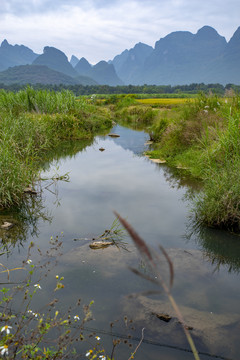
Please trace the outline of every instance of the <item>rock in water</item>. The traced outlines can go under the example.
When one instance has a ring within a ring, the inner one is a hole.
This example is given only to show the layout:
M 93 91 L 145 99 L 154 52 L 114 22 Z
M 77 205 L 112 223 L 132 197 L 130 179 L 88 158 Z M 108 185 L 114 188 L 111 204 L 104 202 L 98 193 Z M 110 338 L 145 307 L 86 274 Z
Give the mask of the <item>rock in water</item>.
M 112 133 L 107 136 L 114 137 L 120 137 L 120 135 L 113 133 Z
M 5 221 L 3 225 L 1 225 L 1 228 L 5 230 L 8 230 L 14 226 L 14 224 L 9 222 Z
M 96 241 L 92 243 L 88 246 L 92 249 L 98 249 L 105 248 L 109 246 L 115 244 L 111 241 Z

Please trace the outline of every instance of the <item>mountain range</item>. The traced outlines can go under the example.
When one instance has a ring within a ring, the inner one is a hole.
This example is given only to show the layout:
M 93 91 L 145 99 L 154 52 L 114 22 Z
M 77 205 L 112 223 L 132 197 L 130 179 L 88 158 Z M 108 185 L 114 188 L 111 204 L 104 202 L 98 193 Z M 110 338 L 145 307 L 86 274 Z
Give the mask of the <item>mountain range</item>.
M 61 51 L 53 47 L 46 46 L 41 54 L 37 54 L 23 45 L 11 45 L 5 40 L 0 44 L 0 82 L 7 84 L 15 83 L 74 84 L 92 85 L 96 84 L 113 86 L 126 84 L 139 85 L 147 84 L 152 85 L 182 85 L 194 83 L 219 83 L 225 85 L 231 83 L 240 85 L 240 73 L 239 69 L 240 59 L 240 26 L 235 32 L 229 42 L 213 28 L 205 25 L 194 34 L 187 31 L 175 31 L 157 41 L 153 47 L 143 43 L 138 43 L 131 49 L 127 49 L 107 62 L 101 61 L 95 65 L 91 65 L 84 57 L 79 59 L 73 55 L 69 63 L 67 56 Z

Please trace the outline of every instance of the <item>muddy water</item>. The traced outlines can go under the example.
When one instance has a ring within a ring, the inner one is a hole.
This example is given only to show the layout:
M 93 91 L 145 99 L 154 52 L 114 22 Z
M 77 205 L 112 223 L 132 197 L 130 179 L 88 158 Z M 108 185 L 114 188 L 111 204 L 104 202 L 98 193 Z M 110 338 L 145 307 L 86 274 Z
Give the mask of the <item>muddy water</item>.
M 59 306 L 61 310 L 66 310 L 80 297 L 83 305 L 95 300 L 92 308 L 94 319 L 88 323 L 88 330 L 95 329 L 108 353 L 111 354 L 112 332 L 129 344 L 121 344 L 116 352 L 115 359 L 127 359 L 140 340 L 144 328 L 144 340 L 135 358 L 140 360 L 147 359 L 193 359 L 180 325 L 164 294 L 146 295 L 148 290 L 157 290 L 154 286 L 131 272 L 128 267 L 134 267 L 146 274 L 150 274 L 147 265 L 142 260 L 127 235 L 123 249 L 112 246 L 105 249 L 95 250 L 89 249 L 89 240 L 73 240 L 95 238 L 110 227 L 115 218 L 113 213 L 116 209 L 160 255 L 159 270 L 167 284 L 169 279 L 168 267 L 159 250 L 160 244 L 167 250 L 174 264 L 175 276 L 172 292 L 189 327 L 202 358 L 239 359 L 239 345 L 240 315 L 239 308 L 240 292 L 239 279 L 240 257 L 240 241 L 239 237 L 211 229 L 200 228 L 196 229 L 190 214 L 190 202 L 184 199 L 189 189 L 198 187 L 180 170 L 176 172 L 163 164 L 155 164 L 141 154 L 147 149 L 148 134 L 143 133 L 118 126 L 111 130 L 121 136 L 117 138 L 103 136 L 97 137 L 94 142 L 86 143 L 82 151 L 64 151 L 64 156 L 59 155 L 57 160 L 51 163 L 42 176 L 49 179 L 41 184 L 41 196 L 29 198 L 31 212 L 27 207 L 22 213 L 2 214 L 1 219 L 12 219 L 18 224 L 7 232 L 2 232 L 1 237 L 5 243 L 13 239 L 16 245 L 8 246 L 10 252 L 0 258 L 9 268 L 14 267 L 25 258 L 30 240 L 39 246 L 42 252 L 48 250 L 50 238 L 58 235 L 63 243 L 62 255 L 57 258 L 58 262 L 48 277 L 41 281 L 42 290 L 34 306 L 39 307 L 48 302 L 57 295 L 53 291 L 56 285 L 55 274 L 64 276 L 64 287 L 58 295 L 60 299 Z M 69 173 L 69 181 L 55 181 L 50 179 L 57 174 L 61 175 Z M 35 247 L 32 251 L 31 259 L 37 264 L 38 255 Z M 168 323 L 161 320 L 161 314 L 170 315 L 171 319 Z M 79 357 L 86 349 L 79 347 Z M 133 339 L 127 339 L 130 333 Z M 21 278 L 19 274 L 14 279 Z

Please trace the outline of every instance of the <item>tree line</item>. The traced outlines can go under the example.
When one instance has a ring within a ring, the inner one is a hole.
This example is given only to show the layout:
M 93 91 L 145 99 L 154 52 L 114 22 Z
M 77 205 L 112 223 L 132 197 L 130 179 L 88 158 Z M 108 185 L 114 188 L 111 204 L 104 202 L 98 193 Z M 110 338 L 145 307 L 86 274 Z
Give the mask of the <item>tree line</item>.
M 224 85 L 218 83 L 214 84 L 195 83 L 187 85 L 179 85 L 175 86 L 167 85 L 121 85 L 117 86 L 101 85 L 80 85 L 82 84 L 71 85 L 59 84 L 61 85 L 47 84 L 48 85 L 39 84 L 29 85 L 33 88 L 37 90 L 45 89 L 49 90 L 58 91 L 65 89 L 72 91 L 76 96 L 84 95 L 101 94 L 179 94 L 179 95 L 187 93 L 190 94 L 195 94 L 201 92 L 206 93 L 210 92 L 217 95 L 224 95 L 227 91 L 231 89 L 238 93 L 240 90 L 240 85 L 228 84 L 224 86 Z M 17 84 L 6 85 L 0 82 L 0 89 L 16 92 L 25 88 L 26 88 L 27 84 Z

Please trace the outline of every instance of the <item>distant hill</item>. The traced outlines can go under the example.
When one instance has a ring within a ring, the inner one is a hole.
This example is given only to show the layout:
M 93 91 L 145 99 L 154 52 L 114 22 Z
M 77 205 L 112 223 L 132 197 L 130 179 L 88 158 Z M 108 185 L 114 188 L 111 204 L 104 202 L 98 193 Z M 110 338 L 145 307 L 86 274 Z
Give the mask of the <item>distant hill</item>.
M 53 47 L 45 47 L 42 55 L 37 55 L 30 49 L 22 45 L 10 45 L 5 39 L 0 45 L 0 71 L 12 67 L 29 64 L 46 66 L 53 71 L 58 72 L 58 76 L 52 74 L 48 82 L 59 83 L 61 78 L 62 83 L 80 83 L 86 85 L 93 85 L 97 84 L 113 86 L 120 85 L 169 85 L 173 86 L 197 83 L 209 84 L 214 83 L 225 85 L 230 83 L 240 85 L 240 26 L 235 32 L 229 42 L 213 28 L 209 26 L 203 26 L 196 34 L 186 31 L 175 31 L 156 41 L 154 48 L 140 42 L 131 49 L 127 49 L 107 62 L 101 61 L 95 65 L 91 65 L 83 56 L 80 60 L 73 55 L 70 62 L 63 52 Z M 36 77 L 41 84 L 47 82 L 45 69 L 27 68 L 16 69 L 0 75 L 7 81 L 12 82 L 12 77 L 19 73 L 19 79 L 15 78 L 17 82 L 27 82 L 29 78 L 34 84 Z M 70 78 L 62 78 L 64 74 Z M 34 77 L 33 71 L 37 72 Z
M 87 76 L 95 80 L 98 84 L 103 85 L 108 85 L 112 86 L 123 85 L 123 82 L 117 75 L 114 67 L 113 64 L 110 64 L 105 61 L 101 61 L 92 67 L 89 62 L 84 58 L 81 58 L 78 63 L 75 67 L 75 69 L 79 74 Z
M 35 59 L 35 58 L 39 55 L 34 53 L 31 49 L 22 45 L 11 45 L 6 41 L 8 40 L 4 40 L 1 44 L 0 49 L 0 71 L 2 71 L 10 67 L 20 65 L 31 64 Z
M 230 82 L 230 76 L 224 76 L 220 72 L 230 73 L 226 68 L 228 61 L 224 60 L 229 57 L 229 45 L 224 37 L 219 35 L 215 29 L 209 26 L 203 26 L 196 34 L 186 31 L 179 31 L 173 32 L 156 42 L 154 49 L 144 44 L 136 44 L 134 48 L 123 52 L 112 60 L 118 74 L 126 84 L 139 85 L 147 84 L 164 85 L 180 85 L 194 83 L 206 83 L 217 82 L 225 84 Z M 235 63 L 233 73 L 239 72 L 238 68 Z M 221 71 L 217 70 L 220 65 Z M 236 41 L 234 47 L 236 50 Z M 236 58 L 236 52 L 233 57 Z M 230 63 L 233 64 L 233 59 Z
M 150 84 L 161 84 L 165 85 L 169 84 L 173 85 L 195 83 L 200 83 L 208 80 L 206 75 L 209 71 L 209 67 L 214 61 L 219 60 L 226 49 L 227 43 L 224 37 L 220 36 L 215 29 L 208 26 L 204 26 L 195 34 L 188 32 L 181 31 L 172 33 L 156 42 L 154 50 L 146 60 L 138 79 L 143 83 Z
M 46 65 L 47 67 L 56 71 L 62 72 L 62 73 L 72 77 L 76 77 L 78 74 L 76 71 L 69 62 L 67 56 L 61 51 L 53 47 L 49 47 L 47 45 L 44 49 L 43 54 L 39 56 L 34 60 L 32 64 L 35 65 Z
M 139 73 L 141 73 L 142 68 L 147 58 L 152 54 L 153 50 L 151 46 L 141 43 L 137 43 L 131 50 L 126 50 L 119 55 L 117 55 L 111 62 L 114 66 L 119 77 L 122 79 L 125 84 L 137 84 L 139 81 Z
M 207 71 L 205 75 L 204 81 L 214 82 L 218 82 L 224 85 L 230 83 L 238 85 L 240 84 L 240 72 L 239 68 L 240 62 L 240 26 L 233 35 L 229 42 L 226 45 L 224 50 L 218 58 L 213 59 L 207 68 Z
M 97 83 L 90 78 L 80 76 L 76 79 L 64 74 L 48 68 L 47 66 L 39 65 L 22 65 L 20 66 L 12 67 L 0 73 L 0 83 L 3 83 L 7 85 L 14 84 L 40 84 L 38 83 L 45 84 L 54 84 L 58 85 L 60 84 L 73 85 L 77 84 L 88 85 L 94 85 Z

